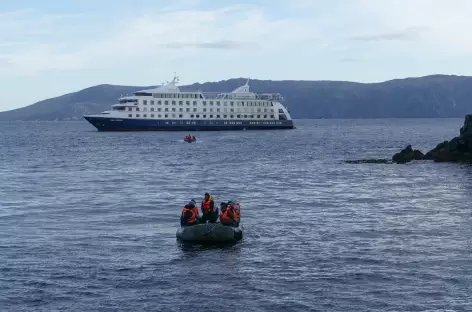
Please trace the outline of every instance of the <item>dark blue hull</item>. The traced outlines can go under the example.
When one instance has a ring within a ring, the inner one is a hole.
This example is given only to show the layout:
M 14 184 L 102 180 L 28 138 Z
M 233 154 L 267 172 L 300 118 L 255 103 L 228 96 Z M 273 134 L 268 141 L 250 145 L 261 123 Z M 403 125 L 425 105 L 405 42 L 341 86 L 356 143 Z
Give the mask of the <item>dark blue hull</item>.
M 100 131 L 208 131 L 231 130 L 257 130 L 280 129 L 294 129 L 293 120 L 269 121 L 237 120 L 238 121 L 220 120 L 166 120 L 144 119 L 124 119 L 101 117 L 85 116 L 84 118 Z

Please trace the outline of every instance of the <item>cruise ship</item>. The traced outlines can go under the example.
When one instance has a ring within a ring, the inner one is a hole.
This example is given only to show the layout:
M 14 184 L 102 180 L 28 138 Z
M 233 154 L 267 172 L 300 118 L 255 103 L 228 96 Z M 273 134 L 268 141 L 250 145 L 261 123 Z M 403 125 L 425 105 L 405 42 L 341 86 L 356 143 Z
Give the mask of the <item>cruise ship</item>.
M 99 114 L 89 115 L 83 117 L 100 131 L 195 131 L 218 130 L 244 130 L 291 129 L 296 128 L 286 107 L 281 104 L 283 97 L 278 93 L 252 93 L 249 88 L 249 80 L 243 85 L 230 92 L 181 92 L 177 85 L 178 77 L 174 76 L 173 80 L 156 88 L 134 92 L 131 96 L 120 97 L 116 104 L 112 105 L 110 109 Z

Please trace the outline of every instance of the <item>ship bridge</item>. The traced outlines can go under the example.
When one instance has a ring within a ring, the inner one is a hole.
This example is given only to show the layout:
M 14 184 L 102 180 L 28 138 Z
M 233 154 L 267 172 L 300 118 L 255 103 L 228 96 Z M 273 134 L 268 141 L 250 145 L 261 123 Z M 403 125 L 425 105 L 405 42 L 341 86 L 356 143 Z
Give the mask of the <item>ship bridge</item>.
M 136 96 L 151 96 L 156 93 L 179 93 L 181 92 L 179 88 L 176 84 L 178 83 L 178 77 L 174 76 L 173 80 L 167 83 L 155 88 L 151 89 L 144 90 L 138 91 L 133 94 Z

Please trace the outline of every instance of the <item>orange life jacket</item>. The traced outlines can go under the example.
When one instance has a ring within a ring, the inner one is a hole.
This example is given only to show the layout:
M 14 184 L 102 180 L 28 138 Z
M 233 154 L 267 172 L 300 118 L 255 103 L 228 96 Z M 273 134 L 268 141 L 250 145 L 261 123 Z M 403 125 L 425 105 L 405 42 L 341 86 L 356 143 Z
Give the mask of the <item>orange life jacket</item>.
M 235 221 L 239 221 L 240 219 L 240 209 L 239 205 L 235 205 L 234 212 L 234 217 Z
M 189 211 L 191 212 L 191 216 L 187 219 L 187 223 L 189 224 L 193 224 L 197 222 L 197 220 L 198 208 L 196 207 L 192 208 L 194 209 L 189 209 L 185 207 L 184 207 L 182 211 L 182 212 L 181 216 L 184 217 Z
M 220 219 L 221 223 L 229 223 L 233 221 L 234 221 L 234 212 L 233 208 L 229 205 L 220 213 Z
M 212 211 L 211 208 L 211 200 L 206 200 L 208 201 L 203 200 L 202 203 L 202 209 L 204 212 L 208 212 Z

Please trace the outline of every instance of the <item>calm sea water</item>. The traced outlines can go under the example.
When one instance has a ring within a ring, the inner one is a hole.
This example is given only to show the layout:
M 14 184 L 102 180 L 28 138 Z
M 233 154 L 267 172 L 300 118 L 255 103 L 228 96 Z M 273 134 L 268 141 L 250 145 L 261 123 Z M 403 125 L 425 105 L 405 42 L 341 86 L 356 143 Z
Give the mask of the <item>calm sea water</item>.
M 298 129 L 283 131 L 198 132 L 196 145 L 182 142 L 184 133 L 99 133 L 87 122 L 0 123 L 0 311 L 365 311 L 472 311 L 472 170 L 470 166 L 424 162 L 403 165 L 345 164 L 344 159 L 387 158 L 409 143 L 424 151 L 458 134 L 463 119 L 423 120 L 297 120 Z M 213 192 L 217 203 L 230 199 L 240 199 L 245 236 L 238 245 L 221 248 L 180 246 L 175 239 L 181 208 L 191 197 L 200 201 L 205 191 Z

